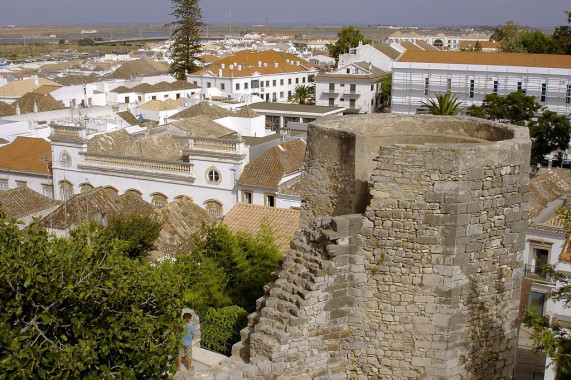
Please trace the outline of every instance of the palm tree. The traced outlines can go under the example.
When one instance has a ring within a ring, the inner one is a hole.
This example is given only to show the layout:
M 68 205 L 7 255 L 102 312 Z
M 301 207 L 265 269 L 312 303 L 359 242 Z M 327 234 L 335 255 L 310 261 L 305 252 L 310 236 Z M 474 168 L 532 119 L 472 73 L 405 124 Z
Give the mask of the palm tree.
M 462 101 L 458 99 L 456 95 L 452 96 L 449 92 L 444 94 L 435 94 L 436 100 L 431 98 L 426 102 L 421 103 L 428 108 L 431 114 L 436 115 L 456 115 L 465 109 L 465 107 L 462 107 Z
M 314 104 L 314 87 L 306 85 L 297 85 L 295 88 L 295 92 L 290 100 L 292 103 L 303 104 Z

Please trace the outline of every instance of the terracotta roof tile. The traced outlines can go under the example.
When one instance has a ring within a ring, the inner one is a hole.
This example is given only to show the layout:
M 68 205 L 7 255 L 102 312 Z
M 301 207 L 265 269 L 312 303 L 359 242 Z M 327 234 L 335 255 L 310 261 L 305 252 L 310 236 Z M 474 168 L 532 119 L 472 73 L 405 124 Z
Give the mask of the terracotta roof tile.
M 371 45 L 375 48 L 393 60 L 397 59 L 400 55 L 401 53 L 397 50 L 393 48 L 389 45 L 385 43 L 378 43 Z
M 241 108 L 236 112 L 235 116 L 245 118 L 254 118 L 258 116 L 258 115 L 252 108 L 248 106 L 245 106 Z
M 282 184 L 278 190 L 278 193 L 281 194 L 291 196 L 296 196 L 300 197 L 301 195 L 301 177 L 299 176 L 293 180 L 286 183 Z
M 416 51 L 408 50 L 399 58 L 398 62 L 436 63 L 453 64 L 487 65 L 510 66 L 557 68 L 571 69 L 571 55 L 539 54 L 517 53 L 495 53 L 464 51 Z
M 164 64 L 145 57 L 139 59 L 126 62 L 106 78 L 113 79 L 130 79 L 135 77 L 165 74 L 169 72 L 169 67 Z
M 117 115 L 131 126 L 137 125 L 142 126 L 144 126 L 142 124 L 131 112 L 127 111 L 122 111 L 124 112 L 118 112 Z
M 245 185 L 277 189 L 282 178 L 286 175 L 294 172 L 300 170 L 302 164 L 305 156 L 305 151 L 306 145 L 303 140 L 299 139 L 288 143 L 283 143 L 273 147 L 248 164 L 240 176 L 239 183 Z
M 10 82 L 1 87 L 0 88 L 0 95 L 7 97 L 12 97 L 16 98 L 24 95 L 27 93 L 32 92 L 38 88 L 42 86 L 47 85 L 57 86 L 62 87 L 59 84 L 50 80 L 41 77 L 36 79 L 30 79 L 18 80 Z
M 490 41 L 486 40 L 478 41 L 466 40 L 462 40 L 459 44 L 459 48 L 464 49 L 475 48 L 476 44 L 479 43 L 482 49 L 496 49 L 500 47 L 502 43 L 495 41 Z
M 559 168 L 554 168 L 550 171 L 547 171 L 531 179 L 530 183 L 531 187 L 529 218 L 531 220 L 538 216 L 547 205 L 564 195 L 571 192 L 571 171 Z
M 50 95 L 44 95 L 36 93 L 27 93 L 11 105 L 15 115 L 16 111 L 16 105 L 18 105 L 20 110 L 20 114 L 24 114 L 33 113 L 36 105 L 37 108 L 37 112 L 43 112 L 48 111 L 61 110 L 65 108 L 61 103 L 56 100 Z
M 172 255 L 176 255 L 184 252 L 192 247 L 191 235 L 200 231 L 202 226 L 202 222 L 212 223 L 217 219 L 206 210 L 196 204 L 189 198 L 185 197 L 181 197 L 169 203 L 163 207 L 155 210 L 156 214 L 160 216 L 163 221 L 163 225 L 155 244 L 155 248 L 154 257 L 166 254 Z
M 204 116 L 197 116 L 172 122 L 169 124 L 175 127 L 186 132 L 187 136 L 191 137 L 202 138 L 216 139 L 220 138 L 225 139 L 235 139 L 239 138 L 238 133 L 211 120 Z
M 170 117 L 172 119 L 177 119 L 189 118 L 197 116 L 204 116 L 212 120 L 230 116 L 233 116 L 232 112 L 226 109 L 210 103 L 208 102 L 200 102 Z
M 0 168 L 4 169 L 44 174 L 46 175 L 50 173 L 46 162 L 51 162 L 51 146 L 49 142 L 43 139 L 37 138 L 24 137 L 18 136 L 11 144 L 0 147 Z
M 55 201 L 24 186 L 2 192 L 0 192 L 0 205 L 2 205 L 7 216 L 15 219 L 19 219 L 51 208 L 61 203 L 60 201 Z
M 222 222 L 233 232 L 244 232 L 256 235 L 259 231 L 263 222 L 268 223 L 274 232 L 274 237 L 281 253 L 285 255 L 290 250 L 290 242 L 299 227 L 300 210 L 284 209 L 240 203 L 234 206 L 225 216 Z
M 43 217 L 40 223 L 48 228 L 63 229 L 76 227 L 87 221 L 88 216 L 97 220 L 104 216 L 109 219 L 120 214 L 125 215 L 136 215 L 151 212 L 154 208 L 151 204 L 143 200 L 139 195 L 128 193 L 119 196 L 106 192 L 101 186 L 86 192 L 74 195 L 74 196 L 51 213 Z
M 203 69 L 191 74 L 190 76 L 195 76 L 204 74 L 210 71 L 213 75 L 219 75 L 219 70 L 222 70 L 222 77 L 239 77 L 250 76 L 256 72 L 262 75 L 299 72 L 305 72 L 309 70 L 317 70 L 318 67 L 307 62 L 294 55 L 285 53 L 277 52 L 273 50 L 261 51 L 243 50 L 231 56 L 219 60 L 211 64 Z

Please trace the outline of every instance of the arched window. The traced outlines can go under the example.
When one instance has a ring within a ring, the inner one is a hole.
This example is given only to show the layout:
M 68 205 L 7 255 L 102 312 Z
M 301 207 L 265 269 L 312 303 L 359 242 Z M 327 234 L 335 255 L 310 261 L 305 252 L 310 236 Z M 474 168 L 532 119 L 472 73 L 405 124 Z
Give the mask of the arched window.
M 206 174 L 206 179 L 208 183 L 213 184 L 219 184 L 221 181 L 221 176 L 220 172 L 217 168 L 213 167 L 208 168 Z
M 159 208 L 163 207 L 168 203 L 167 198 L 164 194 L 158 193 L 154 193 L 156 194 L 152 194 L 152 203 L 155 207 Z
M 63 151 L 60 155 L 59 159 L 60 161 L 61 166 L 66 167 L 70 167 L 72 163 L 71 155 L 66 151 Z
M 83 193 L 88 192 L 94 189 L 94 186 L 89 183 L 85 182 L 87 183 L 84 183 L 80 184 L 80 192 Z
M 73 186 L 70 182 L 66 181 L 61 181 L 60 184 L 60 190 L 61 198 L 63 201 L 67 201 L 73 197 L 74 193 Z
M 206 210 L 216 217 L 222 217 L 223 210 L 222 205 L 221 203 L 215 200 L 210 200 L 205 202 Z

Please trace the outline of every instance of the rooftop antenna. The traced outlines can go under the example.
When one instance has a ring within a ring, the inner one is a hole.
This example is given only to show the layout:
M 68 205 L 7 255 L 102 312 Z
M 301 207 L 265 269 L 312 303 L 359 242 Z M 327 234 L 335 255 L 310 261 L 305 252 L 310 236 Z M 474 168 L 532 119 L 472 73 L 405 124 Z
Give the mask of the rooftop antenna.
M 269 29 L 268 22 L 268 18 L 266 15 L 265 24 L 265 29 L 266 39 L 269 35 Z
M 230 31 L 230 36 L 232 39 L 232 9 L 231 4 L 232 4 L 230 0 L 229 5 L 229 15 Z

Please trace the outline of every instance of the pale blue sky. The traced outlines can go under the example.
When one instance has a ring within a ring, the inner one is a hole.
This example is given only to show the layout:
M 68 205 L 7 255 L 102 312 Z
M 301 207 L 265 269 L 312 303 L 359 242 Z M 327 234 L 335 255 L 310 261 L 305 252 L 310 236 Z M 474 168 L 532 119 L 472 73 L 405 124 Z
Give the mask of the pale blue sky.
M 226 24 L 231 20 L 233 24 L 264 24 L 267 16 L 271 25 L 350 25 L 384 24 L 410 26 L 479 25 L 501 25 L 510 19 L 522 25 L 551 29 L 555 26 L 566 24 L 565 10 L 571 10 L 570 0 L 301 0 L 201 0 L 204 21 L 213 24 Z M 112 23 L 135 24 L 160 24 L 168 22 L 170 18 L 170 0 L 0 0 L 0 24 L 93 24 Z

